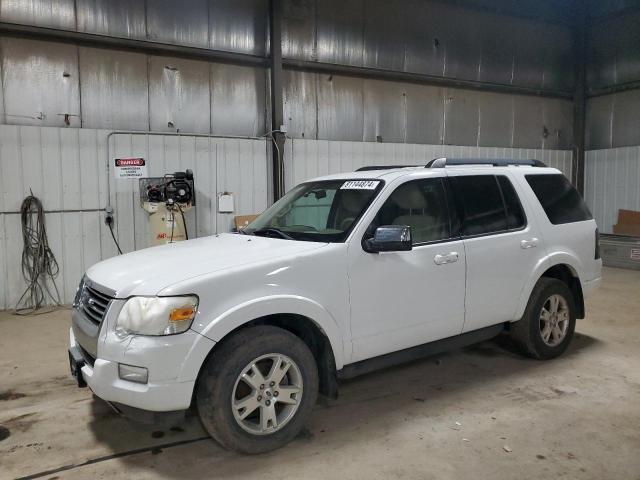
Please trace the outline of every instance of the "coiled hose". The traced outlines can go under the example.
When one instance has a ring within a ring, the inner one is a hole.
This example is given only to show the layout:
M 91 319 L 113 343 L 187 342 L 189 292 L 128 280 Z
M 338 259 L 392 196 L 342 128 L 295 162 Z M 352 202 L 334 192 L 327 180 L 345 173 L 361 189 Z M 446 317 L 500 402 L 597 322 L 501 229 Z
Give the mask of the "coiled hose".
M 43 306 L 48 296 L 56 306 L 61 305 L 60 294 L 55 282 L 59 272 L 59 266 L 49 246 L 46 232 L 44 208 L 41 201 L 32 194 L 23 200 L 20 210 L 23 242 L 22 265 L 22 274 L 28 286 L 16 304 L 15 314 L 32 314 Z M 53 285 L 53 294 L 49 286 Z

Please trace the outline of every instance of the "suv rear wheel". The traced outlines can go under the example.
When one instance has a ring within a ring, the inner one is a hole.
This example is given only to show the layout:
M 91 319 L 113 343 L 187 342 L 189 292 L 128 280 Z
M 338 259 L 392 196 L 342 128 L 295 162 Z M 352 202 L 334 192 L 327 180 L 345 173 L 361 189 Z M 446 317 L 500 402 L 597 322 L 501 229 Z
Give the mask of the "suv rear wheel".
M 305 425 L 316 402 L 318 390 L 318 375 L 315 360 L 307 345 L 290 332 L 273 326 L 257 326 L 241 330 L 225 340 L 205 364 L 197 386 L 196 401 L 202 423 L 210 435 L 226 448 L 249 454 L 262 453 L 281 447 L 293 439 Z
M 522 319 L 511 325 L 511 336 L 527 356 L 539 359 L 550 359 L 558 356 L 564 352 L 571 341 L 574 332 L 576 319 L 574 298 L 568 286 L 558 279 L 542 277 L 534 288 Z

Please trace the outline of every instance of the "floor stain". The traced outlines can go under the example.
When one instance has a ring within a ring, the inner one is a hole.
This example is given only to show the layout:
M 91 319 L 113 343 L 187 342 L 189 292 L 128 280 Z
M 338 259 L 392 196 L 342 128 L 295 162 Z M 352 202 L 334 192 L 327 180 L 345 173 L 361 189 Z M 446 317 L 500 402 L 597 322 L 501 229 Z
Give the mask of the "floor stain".
M 22 393 L 18 392 L 14 392 L 13 390 L 5 390 L 7 391 L 0 392 L 0 401 L 7 401 L 19 399 L 25 397 L 26 397 L 26 395 Z

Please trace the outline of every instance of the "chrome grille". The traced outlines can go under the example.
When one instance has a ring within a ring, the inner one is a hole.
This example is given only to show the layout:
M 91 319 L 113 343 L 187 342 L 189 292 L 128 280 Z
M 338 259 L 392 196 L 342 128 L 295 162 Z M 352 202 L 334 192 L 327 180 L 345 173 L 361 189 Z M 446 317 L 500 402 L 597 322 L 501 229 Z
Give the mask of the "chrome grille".
M 84 281 L 78 296 L 77 307 L 84 313 L 86 317 L 96 325 L 100 325 L 106 313 L 108 306 L 112 299 L 112 298 L 90 286 Z

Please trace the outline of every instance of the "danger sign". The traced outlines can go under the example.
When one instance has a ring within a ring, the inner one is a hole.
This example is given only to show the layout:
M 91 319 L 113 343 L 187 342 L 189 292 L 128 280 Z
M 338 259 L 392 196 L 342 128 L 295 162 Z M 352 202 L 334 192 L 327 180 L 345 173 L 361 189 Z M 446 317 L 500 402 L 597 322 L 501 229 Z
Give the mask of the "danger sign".
M 114 168 L 115 178 L 143 178 L 148 176 L 147 166 L 144 158 L 116 158 L 114 161 Z

